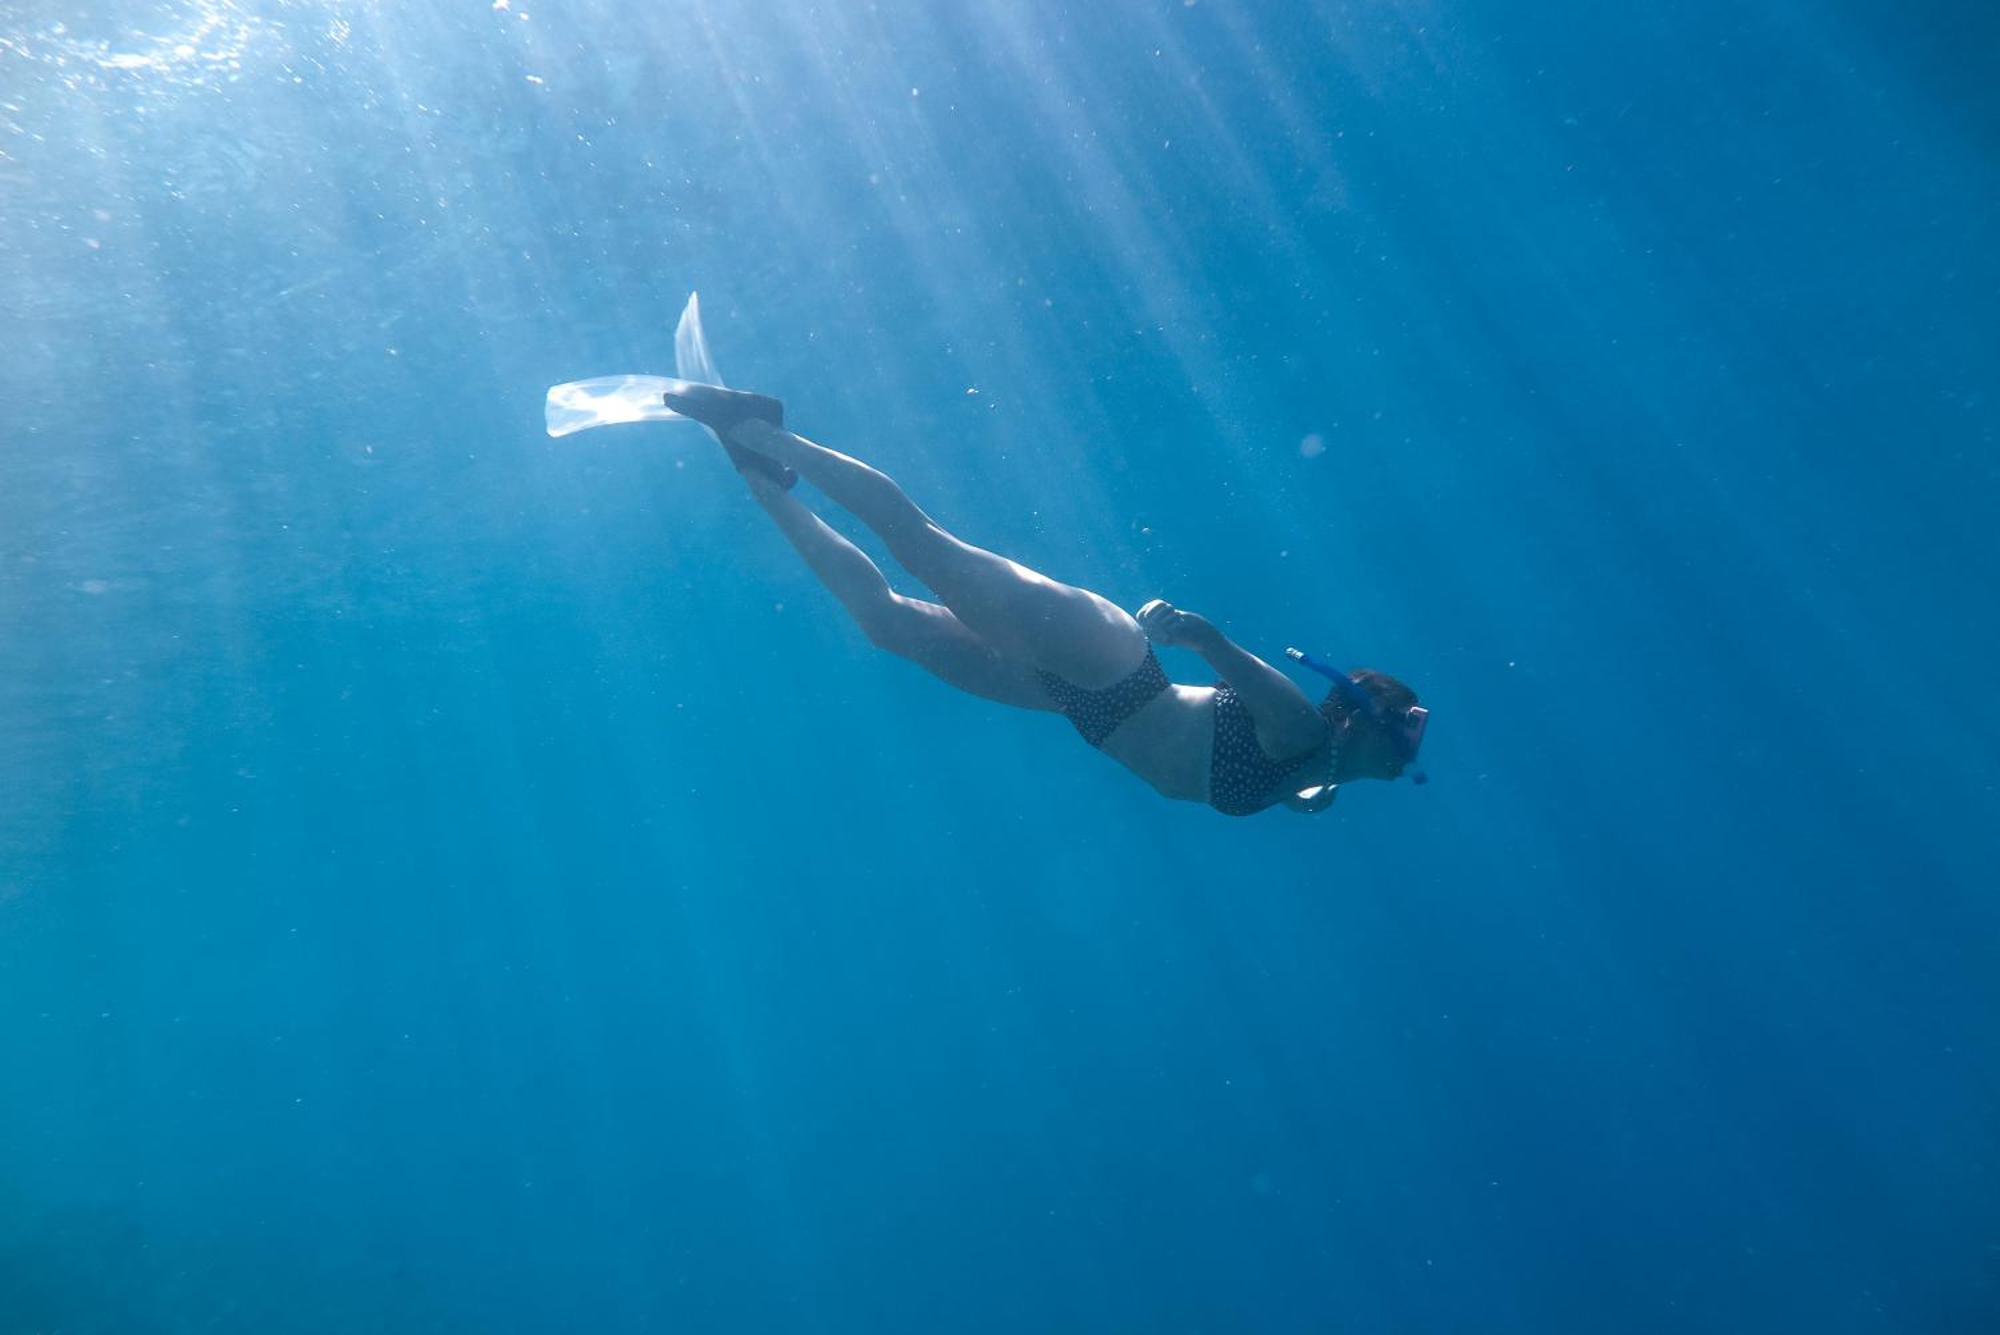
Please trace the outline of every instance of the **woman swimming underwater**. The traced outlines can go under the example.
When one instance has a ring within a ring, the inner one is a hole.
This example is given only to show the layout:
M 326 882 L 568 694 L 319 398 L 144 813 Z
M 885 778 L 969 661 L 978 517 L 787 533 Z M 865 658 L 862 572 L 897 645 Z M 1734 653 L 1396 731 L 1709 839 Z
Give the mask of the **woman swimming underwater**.
M 1330 805 L 1337 785 L 1360 779 L 1395 779 L 1415 757 L 1428 716 L 1412 691 L 1392 677 L 1365 669 L 1348 675 L 1293 654 L 1334 681 L 1317 706 L 1288 676 L 1232 642 L 1206 618 L 1155 599 L 1133 616 L 1092 591 L 1063 584 L 953 536 L 920 510 L 893 480 L 867 464 L 783 429 L 783 405 L 764 396 L 692 383 L 664 396 L 667 407 L 714 430 L 759 503 L 874 645 L 914 662 L 958 689 L 1007 705 L 1064 714 L 1086 740 L 1172 799 L 1205 802 L 1228 815 L 1249 815 L 1281 803 L 1294 811 L 1317 812 Z M 789 491 L 799 475 L 874 531 L 902 566 L 941 600 L 931 602 L 896 594 L 876 565 Z M 1171 683 L 1154 654 L 1154 644 L 1188 648 L 1204 658 L 1221 679 L 1212 687 Z

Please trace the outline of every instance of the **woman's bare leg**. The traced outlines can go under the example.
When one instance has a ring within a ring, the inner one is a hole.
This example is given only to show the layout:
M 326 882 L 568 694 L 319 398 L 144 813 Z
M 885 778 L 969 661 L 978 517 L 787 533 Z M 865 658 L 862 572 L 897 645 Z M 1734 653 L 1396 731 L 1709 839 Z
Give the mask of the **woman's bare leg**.
M 788 465 L 877 533 L 906 570 L 935 592 L 960 622 L 1002 653 L 1058 675 L 1084 688 L 1099 689 L 1117 682 L 1141 662 L 1147 649 L 1144 635 L 1131 615 L 1093 592 L 1058 582 L 1002 556 L 963 542 L 935 523 L 886 475 L 859 460 L 817 444 L 767 422 L 755 419 L 738 423 L 729 434 L 731 442 Z
M 1027 664 L 1003 655 L 942 606 L 896 594 L 874 563 L 797 499 L 761 474 L 745 473 L 751 492 L 823 584 L 832 592 L 873 644 L 914 662 L 950 684 L 975 695 L 1024 708 L 1047 710 L 1054 707 Z

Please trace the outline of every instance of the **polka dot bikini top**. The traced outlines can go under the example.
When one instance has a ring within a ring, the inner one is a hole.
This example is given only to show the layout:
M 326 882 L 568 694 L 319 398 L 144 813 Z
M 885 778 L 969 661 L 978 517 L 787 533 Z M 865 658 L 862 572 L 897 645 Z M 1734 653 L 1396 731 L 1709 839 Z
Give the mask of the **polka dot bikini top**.
M 1254 720 L 1239 696 L 1226 682 L 1216 682 L 1214 698 L 1214 732 L 1210 773 L 1210 805 L 1227 816 L 1251 816 L 1280 800 L 1294 790 L 1280 786 L 1318 752 L 1314 750 L 1288 760 L 1274 760 L 1266 754 L 1256 736 Z
M 1216 682 L 1214 700 L 1214 733 L 1210 771 L 1210 804 L 1223 814 L 1242 816 L 1256 814 L 1287 794 L 1280 785 L 1310 759 L 1313 751 L 1286 761 L 1271 760 L 1256 738 L 1254 720 L 1236 692 L 1225 682 Z M 1150 646 L 1145 659 L 1129 676 L 1102 690 L 1083 689 L 1050 672 L 1037 671 L 1044 689 L 1086 742 L 1096 748 L 1132 715 L 1171 685 Z

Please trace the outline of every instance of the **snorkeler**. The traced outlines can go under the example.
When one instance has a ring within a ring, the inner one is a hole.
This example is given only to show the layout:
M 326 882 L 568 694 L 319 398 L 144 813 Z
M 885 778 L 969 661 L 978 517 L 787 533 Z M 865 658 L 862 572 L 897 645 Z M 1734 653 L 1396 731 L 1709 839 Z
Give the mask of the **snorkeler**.
M 960 690 L 1011 706 L 1065 714 L 1083 738 L 1172 799 L 1205 802 L 1227 815 L 1250 815 L 1277 804 L 1308 814 L 1330 806 L 1338 785 L 1360 779 L 1395 780 L 1415 758 L 1428 716 L 1412 691 L 1396 679 L 1374 671 L 1340 672 L 1294 650 L 1290 655 L 1334 683 L 1317 705 L 1283 673 L 1231 641 L 1210 620 L 1156 599 L 1131 615 L 1092 591 L 1070 586 L 956 538 L 919 509 L 893 480 L 869 465 L 784 429 L 782 405 L 774 399 L 704 384 L 683 383 L 662 396 L 668 410 L 708 426 L 722 443 L 758 502 L 874 645 L 915 663 Z M 940 599 L 934 603 L 896 593 L 875 563 L 791 493 L 800 475 L 875 532 L 902 566 Z M 1186 648 L 1202 656 L 1221 678 L 1213 687 L 1174 684 L 1153 652 L 1155 644 Z

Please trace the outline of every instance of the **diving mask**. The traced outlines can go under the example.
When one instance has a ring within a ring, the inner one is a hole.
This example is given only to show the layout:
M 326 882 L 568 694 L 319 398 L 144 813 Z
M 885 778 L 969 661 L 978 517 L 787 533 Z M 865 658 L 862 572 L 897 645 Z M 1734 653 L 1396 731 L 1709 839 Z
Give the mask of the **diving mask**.
M 1421 746 L 1428 722 L 1429 710 L 1421 705 L 1408 706 L 1398 718 L 1393 719 L 1351 674 L 1329 665 L 1300 649 L 1289 647 L 1284 651 L 1288 657 L 1329 680 L 1337 694 L 1356 712 L 1393 726 L 1401 742 L 1405 766 L 1414 761 Z M 1411 777 L 1418 784 L 1427 783 L 1427 774 L 1416 770 Z

